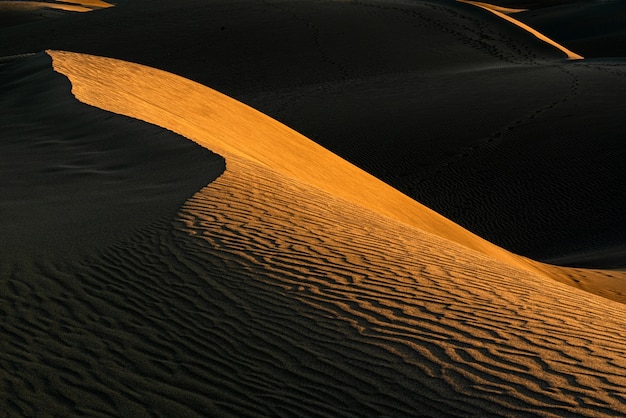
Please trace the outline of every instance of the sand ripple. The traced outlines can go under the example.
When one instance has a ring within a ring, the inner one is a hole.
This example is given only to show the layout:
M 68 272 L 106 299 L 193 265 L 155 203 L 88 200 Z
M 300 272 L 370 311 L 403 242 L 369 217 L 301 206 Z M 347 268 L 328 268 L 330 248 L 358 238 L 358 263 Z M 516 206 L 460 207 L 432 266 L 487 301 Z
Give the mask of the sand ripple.
M 163 224 L 78 265 L 37 265 L 29 271 L 11 272 L 4 288 L 2 334 L 10 337 L 2 342 L 2 404 L 15 414 L 28 415 L 46 412 L 62 415 L 205 416 L 209 415 L 264 416 L 487 416 L 495 415 L 604 416 L 626 413 L 624 348 L 626 315 L 620 305 L 510 267 L 429 234 L 405 226 L 315 189 L 281 177 L 267 168 L 235 157 L 228 159 L 228 171 L 188 201 L 172 224 Z
M 194 125 L 193 133 L 216 130 L 226 163 L 226 171 L 185 203 L 174 218 L 155 222 L 101 249 L 71 261 L 39 259 L 30 264 L 2 264 L 0 311 L 0 404 L 8 415 L 109 416 L 519 416 L 612 416 L 626 414 L 626 314 L 623 305 L 562 284 L 548 277 L 558 271 L 576 281 L 586 272 L 554 269 L 511 256 L 465 234 L 459 227 L 444 222 L 416 203 L 403 208 L 433 229 L 432 233 L 378 211 L 385 201 L 367 207 L 367 196 L 356 200 L 357 191 L 338 196 L 343 173 L 358 173 L 339 160 L 331 158 L 296 135 L 282 137 L 284 148 L 293 140 L 302 160 L 315 154 L 321 163 L 334 163 L 337 177 L 327 176 L 328 190 L 322 188 L 325 173 L 310 173 L 303 182 L 304 169 L 291 162 L 279 168 L 267 127 L 283 133 L 270 122 L 249 125 L 260 130 L 247 141 L 262 140 L 268 154 L 252 154 L 214 113 L 212 123 Z M 143 110 L 157 119 L 168 101 L 143 103 Z M 265 120 L 234 106 L 224 108 L 244 120 Z M 376 192 L 378 183 L 361 178 L 367 189 Z M 188 120 L 168 114 L 177 124 L 183 130 Z M 151 81 L 146 69 L 131 76 Z M 163 84 L 178 80 L 157 72 Z M 121 95 L 120 106 L 133 107 Z M 196 118 L 207 111 L 200 105 Z M 475 249 L 462 245 L 467 240 Z

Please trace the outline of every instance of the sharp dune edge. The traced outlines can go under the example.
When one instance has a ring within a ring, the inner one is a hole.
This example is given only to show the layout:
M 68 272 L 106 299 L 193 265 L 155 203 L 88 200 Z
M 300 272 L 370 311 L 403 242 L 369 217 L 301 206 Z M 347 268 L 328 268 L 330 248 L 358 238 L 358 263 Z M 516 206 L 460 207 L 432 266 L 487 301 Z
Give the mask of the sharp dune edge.
M 589 272 L 543 266 L 498 249 L 398 193 L 273 120 L 210 89 L 170 74 L 123 61 L 50 50 L 55 70 L 70 78 L 74 95 L 90 105 L 151 122 L 186 136 L 226 158 L 226 171 L 183 204 L 174 220 L 159 222 L 72 263 L 37 263 L 26 271 L 13 271 L 4 295 L 14 301 L 3 306 L 2 380 L 1 402 L 10 415 L 173 416 L 493 416 L 497 415 L 608 416 L 626 413 L 625 313 L 622 305 L 550 280 L 551 273 L 565 272 L 580 280 Z

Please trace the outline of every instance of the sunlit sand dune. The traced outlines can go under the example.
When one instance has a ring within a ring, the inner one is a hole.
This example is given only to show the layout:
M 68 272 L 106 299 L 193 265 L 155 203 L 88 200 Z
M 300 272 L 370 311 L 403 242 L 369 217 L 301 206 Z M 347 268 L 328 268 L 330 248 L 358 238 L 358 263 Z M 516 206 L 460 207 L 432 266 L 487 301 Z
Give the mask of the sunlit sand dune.
M 55 51 L 51 51 L 54 69 L 69 76 L 73 84 L 72 92 L 84 102 L 113 112 L 123 114 L 165 127 L 189 138 L 223 156 L 238 155 L 268 166 L 282 174 L 322 189 L 338 197 L 369 208 L 394 219 L 458 242 L 470 248 L 525 266 L 526 261 L 498 248 L 463 229 L 359 169 L 276 121 L 224 95 L 195 83 L 154 69 L 105 58 Z M 168 108 L 163 109 L 162 103 L 169 103 Z
M 262 163 L 283 174 L 324 190 L 338 197 L 368 208 L 391 218 L 460 244 L 507 263 L 542 274 L 547 271 L 550 277 L 577 286 L 584 281 L 586 290 L 619 300 L 623 299 L 624 284 L 618 279 L 607 281 L 606 276 L 626 277 L 626 273 L 585 270 L 581 275 L 577 269 L 556 269 L 515 255 L 480 238 L 420 204 L 274 120 L 218 92 L 159 70 L 104 58 L 51 50 L 51 56 L 63 58 L 52 61 L 55 69 L 71 77 L 73 85 L 72 91 L 80 100 L 107 110 L 123 114 L 166 127 L 193 140 L 228 159 L 229 155 L 237 155 Z M 209 102 L 213 105 L 211 112 L 204 111 Z M 600 280 L 603 286 L 594 286 L 594 280 Z M 160 103 L 170 103 L 165 110 Z M 265 126 L 261 131 L 257 126 Z
M 73 106 L 92 116 L 106 110 L 150 122 L 180 134 L 223 156 L 227 169 L 215 180 L 203 173 L 189 174 L 189 182 L 205 181 L 205 187 L 182 204 L 176 216 L 158 221 L 72 259 L 33 263 L 27 268 L 3 265 L 2 334 L 6 336 L 0 344 L 0 402 L 9 415 L 228 416 L 490 416 L 495 415 L 612 416 L 626 413 L 624 305 L 561 284 L 551 278 L 556 271 L 584 280 L 585 274 L 540 265 L 500 250 L 402 195 L 275 121 L 208 88 L 167 73 L 127 62 L 50 50 L 54 69 L 70 79 L 62 89 L 44 77 L 41 88 L 57 106 Z M 6 84 L 25 79 L 46 59 L 40 55 L 1 69 Z M 185 165 L 189 157 L 173 150 L 160 163 Z M 87 148 L 96 147 L 96 141 L 82 134 L 77 142 Z M 52 107 L 27 100 L 20 109 Z M 32 121 L 45 120 L 46 112 L 31 112 Z M 111 217 L 124 219 L 125 211 L 111 210 Z M 173 143 L 186 142 L 180 136 L 166 133 Z M 77 98 L 95 107 L 78 103 L 68 95 L 70 87 Z M 55 135 L 72 137 L 62 125 Z M 216 161 L 207 151 L 201 158 Z M 64 167 L 66 177 L 76 170 Z M 122 153 L 127 144 L 115 145 Z

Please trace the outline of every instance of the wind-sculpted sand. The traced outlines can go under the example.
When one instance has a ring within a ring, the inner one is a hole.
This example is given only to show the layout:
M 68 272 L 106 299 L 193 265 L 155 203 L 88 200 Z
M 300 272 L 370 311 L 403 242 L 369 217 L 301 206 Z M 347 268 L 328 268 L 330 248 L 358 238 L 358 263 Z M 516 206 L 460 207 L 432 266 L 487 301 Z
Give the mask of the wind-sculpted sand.
M 492 416 L 500 415 L 612 416 L 626 413 L 626 358 L 624 354 L 626 316 L 623 305 L 556 282 L 552 276 L 569 274 L 580 281 L 592 272 L 560 269 L 531 262 L 498 249 L 411 200 L 399 197 L 382 183 L 273 120 L 210 89 L 168 73 L 116 60 L 50 51 L 55 70 L 69 77 L 74 95 L 96 107 L 148 121 L 182 134 L 225 158 L 227 170 L 184 203 L 174 218 L 160 217 L 146 227 L 70 261 L 42 260 L 27 266 L 3 264 L 2 334 L 6 336 L 0 344 L 0 402 L 9 415 L 192 416 Z M 57 104 L 73 101 L 56 89 Z M 186 159 L 173 153 L 171 157 L 181 165 Z M 123 210 L 112 214 L 123 220 Z

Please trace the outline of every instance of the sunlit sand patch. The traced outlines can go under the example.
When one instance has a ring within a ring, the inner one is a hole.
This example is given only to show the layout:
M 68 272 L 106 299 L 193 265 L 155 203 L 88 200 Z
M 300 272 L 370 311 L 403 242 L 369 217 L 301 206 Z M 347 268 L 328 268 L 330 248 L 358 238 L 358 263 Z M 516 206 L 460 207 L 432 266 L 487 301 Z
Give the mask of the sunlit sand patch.
M 239 155 L 267 166 L 285 175 L 326 191 L 338 197 L 375 211 L 385 216 L 453 241 L 472 249 L 525 269 L 536 270 L 528 261 L 486 241 L 412 199 L 275 120 L 223 94 L 194 82 L 159 70 L 117 60 L 60 51 L 47 51 L 52 57 L 55 70 L 69 77 L 72 83 L 72 92 L 80 101 L 114 112 L 133 117 L 165 127 L 193 140 L 228 159 L 229 155 Z M 172 104 L 167 110 L 163 109 L 161 103 Z
M 29 11 L 51 9 L 72 12 L 80 12 L 78 13 L 90 12 L 94 10 L 112 7 L 115 5 L 99 0 L 70 0 L 66 1 L 0 1 L 0 7 L 19 10 Z
M 88 7 L 95 8 L 105 8 L 114 7 L 114 4 L 109 3 L 101 0 L 63 0 L 63 3 L 67 3 L 76 4 Z
M 69 4 L 28 1 L 2 1 L 0 4 L 0 10 L 4 9 L 20 11 L 33 11 L 48 10 L 52 9 L 57 10 L 73 12 L 91 12 L 93 9 L 79 5 Z
M 529 26 L 508 15 L 498 7 L 487 3 L 464 0 L 457 0 L 460 2 L 471 4 L 489 11 L 502 18 L 527 31 L 535 36 L 539 39 L 555 47 L 565 53 L 570 60 L 577 60 L 584 59 L 584 57 L 571 51 L 562 45 L 553 40 Z

